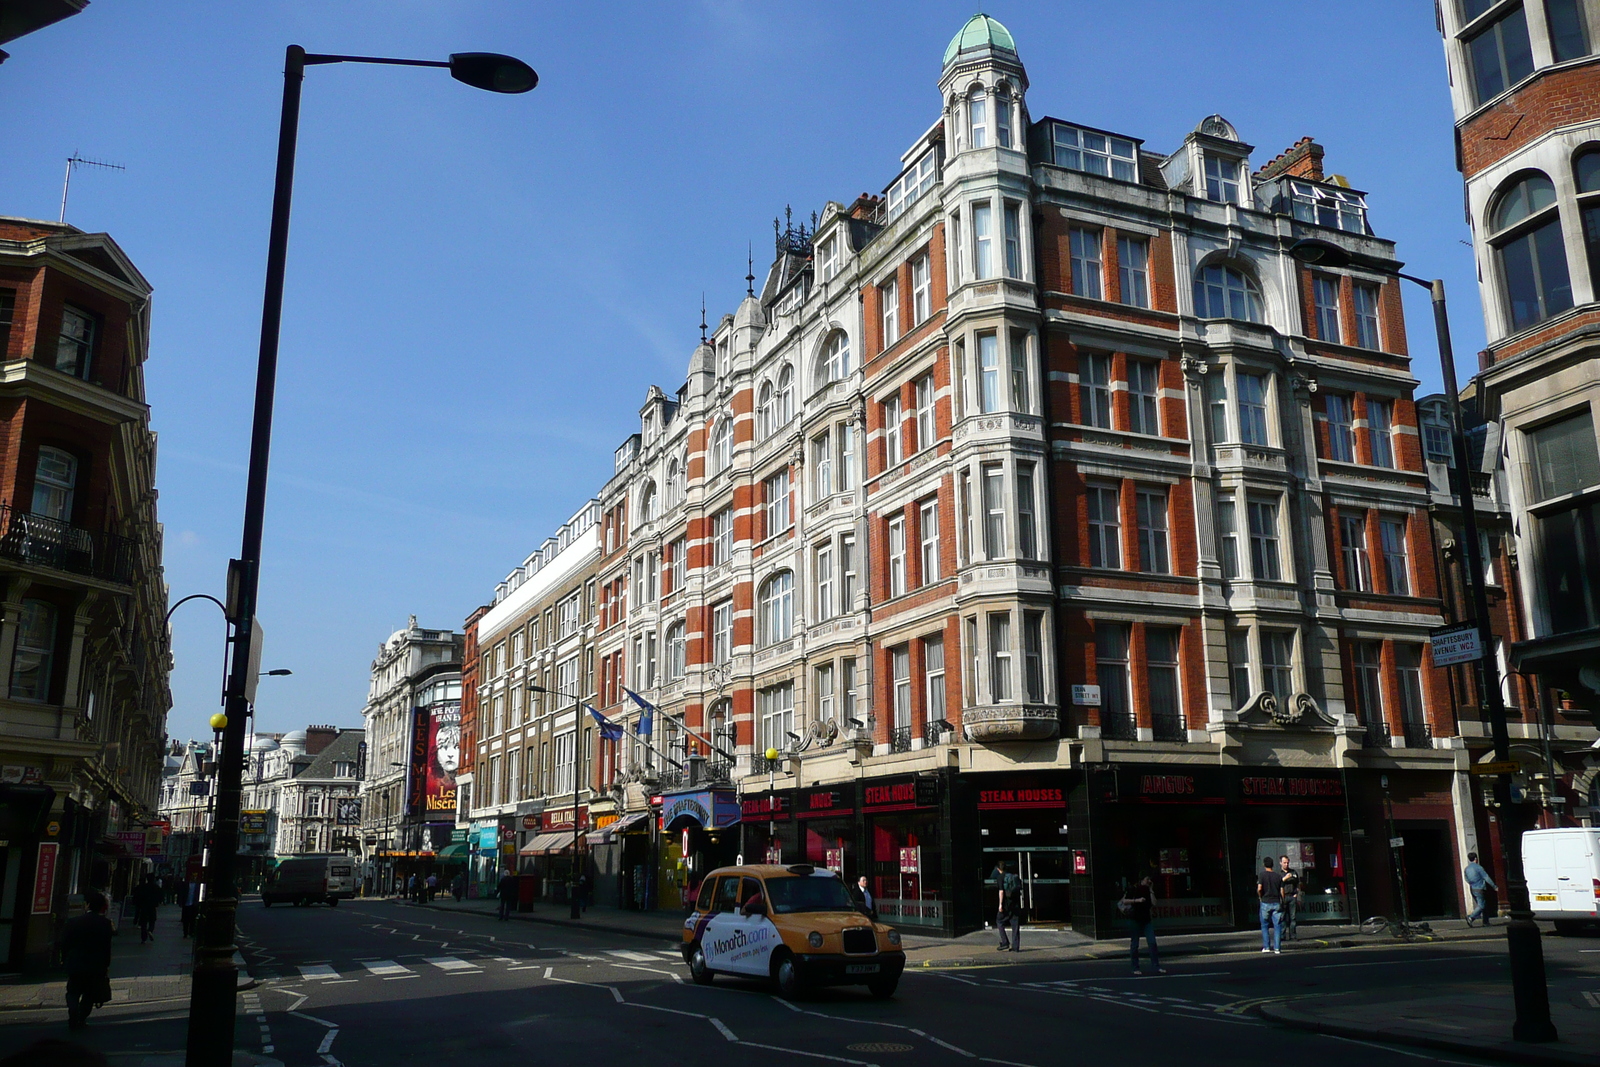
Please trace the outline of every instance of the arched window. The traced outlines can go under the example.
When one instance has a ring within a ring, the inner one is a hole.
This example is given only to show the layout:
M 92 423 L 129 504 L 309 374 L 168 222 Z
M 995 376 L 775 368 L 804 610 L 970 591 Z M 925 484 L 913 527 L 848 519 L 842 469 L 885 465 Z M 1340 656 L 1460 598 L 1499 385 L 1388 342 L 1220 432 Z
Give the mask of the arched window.
M 675 457 L 669 461 L 666 479 L 666 506 L 670 508 L 675 507 L 682 503 L 685 495 L 685 477 L 684 464 Z
M 1532 173 L 1519 178 L 1500 194 L 1491 215 L 1491 242 L 1496 250 L 1510 325 L 1514 331 L 1537 323 L 1572 307 L 1572 294 L 1554 186 L 1544 174 Z
M 794 416 L 794 376 L 792 366 L 784 365 L 778 377 L 777 390 L 774 406 L 774 431 L 788 424 Z
M 773 384 L 769 381 L 762 384 L 759 394 L 757 413 L 758 439 L 764 439 L 772 433 L 775 427 L 773 416 L 774 394 Z
M 1575 184 L 1580 195 L 1578 202 L 1589 267 L 1592 291 L 1600 294 L 1600 146 L 1590 145 L 1585 148 L 1575 157 L 1574 166 Z
M 1263 322 L 1262 302 L 1259 289 L 1253 278 L 1233 265 L 1215 263 L 1203 267 L 1196 273 L 1194 285 L 1194 300 L 1197 315 L 1203 318 L 1229 318 L 1257 322 Z
M 1005 82 L 996 86 L 993 104 L 994 112 L 995 142 L 999 147 L 1008 148 L 1013 147 L 1012 135 L 1013 117 L 1012 111 L 1013 103 L 1009 87 Z
M 33 514 L 66 522 L 71 522 L 78 460 L 69 453 L 52 447 L 40 448 L 36 464 L 32 508 Z
M 789 639 L 793 631 L 793 572 L 785 570 L 772 575 L 761 586 L 759 596 L 761 631 L 761 637 L 763 645 L 769 645 Z
M 639 521 L 646 524 L 659 516 L 659 501 L 654 481 L 646 483 L 641 493 L 639 511 Z
M 714 427 L 712 436 L 711 465 L 713 474 L 719 473 L 731 466 L 733 447 L 733 427 L 731 419 L 722 419 Z
M 665 641 L 666 661 L 666 677 L 669 682 L 683 677 L 686 669 L 686 656 L 685 623 L 680 620 L 667 628 Z
M 848 336 L 842 331 L 837 331 L 829 337 L 818 357 L 815 387 L 819 389 L 832 382 L 840 380 L 852 373 L 851 356 Z
M 706 732 L 713 745 L 728 753 L 734 752 L 736 745 L 736 733 L 732 717 L 731 703 L 726 697 L 711 704 L 706 716 Z M 712 757 L 714 762 L 726 762 L 728 757 L 714 751 Z
M 969 143 L 973 149 L 986 147 L 989 143 L 988 136 L 989 119 L 988 114 L 989 101 L 987 93 L 980 85 L 970 91 L 967 99 Z

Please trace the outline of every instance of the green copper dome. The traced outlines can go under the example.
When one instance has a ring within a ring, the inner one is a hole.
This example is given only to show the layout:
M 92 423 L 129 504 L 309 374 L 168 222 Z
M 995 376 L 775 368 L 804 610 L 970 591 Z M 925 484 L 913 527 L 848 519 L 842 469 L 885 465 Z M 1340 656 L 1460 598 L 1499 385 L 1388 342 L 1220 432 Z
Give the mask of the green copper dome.
M 1006 51 L 1015 55 L 1017 51 L 1013 37 L 1003 25 L 990 16 L 981 13 L 973 16 L 949 43 L 942 62 L 947 67 L 960 53 L 988 48 L 997 51 Z

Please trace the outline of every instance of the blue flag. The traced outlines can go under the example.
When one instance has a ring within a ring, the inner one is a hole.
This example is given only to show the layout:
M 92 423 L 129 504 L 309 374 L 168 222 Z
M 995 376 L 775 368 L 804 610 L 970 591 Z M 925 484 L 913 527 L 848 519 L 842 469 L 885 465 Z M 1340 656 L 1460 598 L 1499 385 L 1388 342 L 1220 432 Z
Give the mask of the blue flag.
M 636 728 L 636 733 L 641 736 L 650 736 L 653 731 L 653 716 L 656 710 L 655 706 L 650 703 L 633 691 L 624 688 L 624 693 L 628 696 L 643 710 Z
M 586 704 L 585 708 L 591 714 L 598 725 L 600 734 L 602 740 L 615 741 L 620 740 L 623 736 L 624 731 L 620 724 L 613 723 L 607 718 L 591 706 Z

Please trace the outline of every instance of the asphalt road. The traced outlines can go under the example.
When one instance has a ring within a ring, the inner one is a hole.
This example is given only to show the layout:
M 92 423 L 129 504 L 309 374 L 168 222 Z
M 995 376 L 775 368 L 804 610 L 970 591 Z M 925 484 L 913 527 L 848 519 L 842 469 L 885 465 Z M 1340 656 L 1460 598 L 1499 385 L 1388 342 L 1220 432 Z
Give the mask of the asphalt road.
M 544 1067 L 640 1067 L 647 1062 L 692 1065 L 950 1064 L 1054 1067 L 1064 1062 L 1162 1067 L 1235 1064 L 1265 1057 L 1275 1062 L 1318 1063 L 1358 1058 L 1363 1066 L 1476 1063 L 1471 1057 L 1336 1038 L 1280 1027 L 1253 1014 L 1263 1000 L 1351 991 L 1436 992 L 1482 980 L 1507 981 L 1503 941 L 1168 958 L 1166 976 L 1133 977 L 1125 959 L 1023 962 L 951 969 L 909 968 L 894 999 L 879 1002 L 858 988 L 824 990 L 790 1004 L 764 983 L 719 977 L 711 987 L 693 986 L 677 952 L 663 941 L 379 901 L 349 901 L 336 908 L 263 908 L 251 897 L 239 914 L 242 953 L 259 986 L 241 994 L 235 1045 L 288 1067 Z M 109 1053 L 113 1067 L 164 1067 L 180 1063 L 188 1005 L 181 1001 L 95 1015 L 85 1043 Z M 1552 999 L 1577 1001 L 1600 985 L 1600 937 L 1549 938 L 1544 939 Z M 40 1036 L 67 1036 L 56 1013 L 0 1017 L 0 1054 Z

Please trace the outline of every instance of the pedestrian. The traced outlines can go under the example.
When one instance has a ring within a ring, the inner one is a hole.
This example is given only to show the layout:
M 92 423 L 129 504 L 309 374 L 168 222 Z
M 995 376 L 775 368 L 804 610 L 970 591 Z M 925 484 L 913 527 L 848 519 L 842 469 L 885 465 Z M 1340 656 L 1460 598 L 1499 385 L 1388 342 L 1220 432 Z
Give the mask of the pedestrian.
M 997 951 L 1020 952 L 1020 923 L 1022 907 L 1022 889 L 1020 879 L 1009 870 L 1009 863 L 1002 862 L 998 867 L 998 899 L 996 924 L 1000 940 Z M 1006 928 L 1008 921 L 1011 927 L 1011 937 L 1008 943 Z
M 578 889 L 580 908 L 582 911 L 586 911 L 590 903 L 590 881 L 587 873 L 582 873 L 579 878 Z
M 426 891 L 425 896 L 425 903 L 431 903 L 434 899 L 437 893 L 439 881 L 436 873 L 430 873 L 425 880 Z
M 1133 974 L 1141 974 L 1139 955 L 1139 944 L 1142 936 L 1148 946 L 1151 962 L 1151 974 L 1167 974 L 1166 970 L 1160 967 L 1158 949 L 1153 926 L 1153 912 L 1156 899 L 1151 876 L 1147 875 L 1126 891 L 1117 906 L 1128 918 L 1131 932 L 1130 955 Z
M 153 933 L 161 900 L 161 891 L 153 876 L 145 875 L 141 883 L 131 893 L 135 916 L 135 921 L 139 928 L 141 944 L 153 940 Z
M 497 888 L 499 900 L 499 906 L 498 919 L 507 921 L 517 902 L 519 880 L 512 869 L 508 868 L 501 872 Z
M 855 885 L 852 889 L 852 894 L 856 907 L 873 920 L 877 921 L 877 914 L 874 897 L 870 890 L 868 877 L 864 874 L 859 876 Z
M 1475 907 L 1466 917 L 1467 926 L 1472 927 L 1475 919 L 1481 919 L 1485 927 L 1492 925 L 1486 910 L 1486 897 L 1489 890 L 1498 891 L 1498 887 L 1490 877 L 1487 871 L 1478 861 L 1478 855 L 1475 851 L 1467 853 L 1469 862 L 1464 869 L 1463 875 L 1472 895 Z
M 411 873 L 407 879 L 405 885 L 405 896 L 408 901 L 415 902 L 417 898 L 419 879 L 415 873 Z
M 1258 871 L 1257 882 L 1260 922 L 1263 945 L 1262 953 L 1281 954 L 1281 911 L 1283 887 L 1283 875 L 1273 863 L 1272 857 L 1262 857 L 1263 868 Z
M 107 902 L 103 894 L 90 889 L 84 896 L 87 912 L 68 921 L 63 927 L 60 940 L 63 962 L 67 972 L 66 995 L 69 1029 L 83 1029 L 91 1010 L 110 1001 L 109 970 L 111 955 L 111 940 L 115 935 L 115 928 L 106 916 Z
M 463 900 L 466 890 L 467 884 L 467 877 L 464 871 L 458 873 L 452 881 L 450 888 L 456 902 L 459 903 Z
M 193 880 L 185 883 L 180 915 L 182 926 L 182 937 L 187 938 L 192 937 L 196 920 L 200 898 L 200 883 Z
M 1282 918 L 1281 925 L 1284 939 L 1297 940 L 1297 914 L 1302 898 L 1301 875 L 1290 866 L 1290 858 L 1284 854 L 1280 859 L 1281 888 L 1282 898 Z

